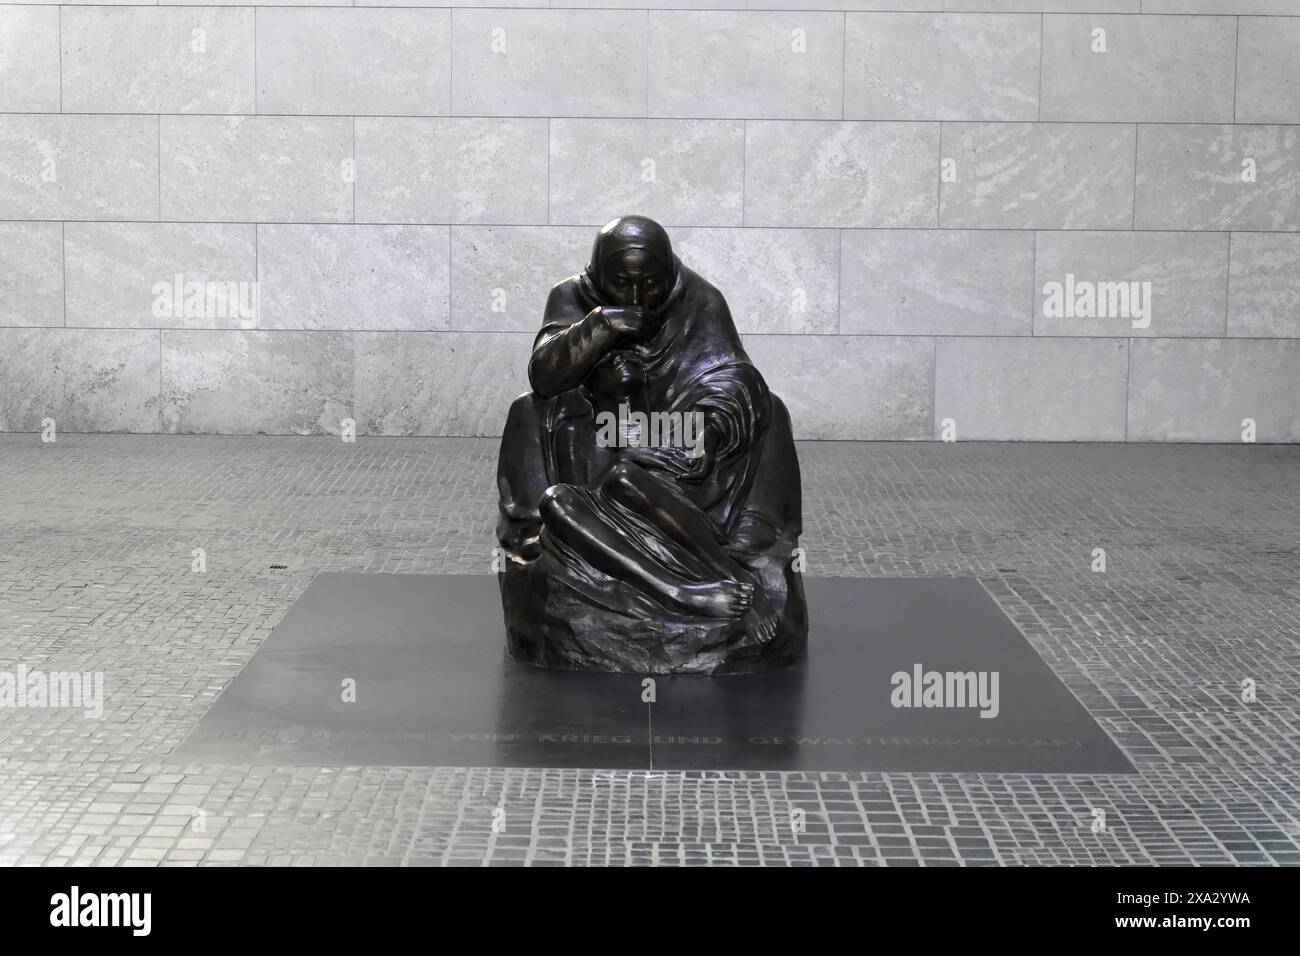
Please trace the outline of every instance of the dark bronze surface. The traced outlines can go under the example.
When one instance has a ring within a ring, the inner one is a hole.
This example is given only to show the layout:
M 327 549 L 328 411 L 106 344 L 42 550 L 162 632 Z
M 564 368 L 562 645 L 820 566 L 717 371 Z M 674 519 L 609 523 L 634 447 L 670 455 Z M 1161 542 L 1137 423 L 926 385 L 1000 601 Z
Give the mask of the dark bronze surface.
M 801 530 L 800 475 L 788 413 L 746 355 L 725 300 L 717 289 L 678 260 L 663 227 L 645 217 L 623 216 L 599 230 L 587 268 L 552 288 L 528 368 L 532 391 L 514 400 L 503 433 L 499 460 L 501 589 L 510 654 L 518 660 L 547 667 L 639 673 L 737 674 L 787 667 L 805 656 L 808 623 L 802 584 L 791 559 Z
M 551 671 L 519 663 L 504 654 L 497 584 L 487 575 L 325 574 L 316 579 L 183 743 L 173 759 L 282 766 L 478 766 L 634 769 L 1096 773 L 1131 773 L 1132 766 L 976 580 L 967 578 L 807 578 L 815 652 L 794 667 L 735 680 L 656 676 L 653 704 L 643 700 L 645 675 Z M 997 715 L 983 718 L 978 707 L 895 707 L 893 674 L 926 671 L 998 673 Z M 355 701 L 344 700 L 343 680 L 355 681 Z

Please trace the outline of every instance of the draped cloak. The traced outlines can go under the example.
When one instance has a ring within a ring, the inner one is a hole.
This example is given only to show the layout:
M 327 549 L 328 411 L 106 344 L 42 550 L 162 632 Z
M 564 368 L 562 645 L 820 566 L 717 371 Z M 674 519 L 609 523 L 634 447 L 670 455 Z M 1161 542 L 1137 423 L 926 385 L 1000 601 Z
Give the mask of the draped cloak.
M 720 438 L 709 472 L 698 482 L 675 481 L 676 489 L 707 516 L 719 542 L 727 543 L 745 512 L 759 514 L 776 532 L 776 540 L 753 566 L 755 579 L 795 630 L 806 629 L 800 584 L 787 568 L 800 531 L 800 479 L 788 414 L 745 353 L 722 293 L 673 257 L 673 287 L 656 313 L 661 324 L 648 342 L 620 348 L 636 357 L 644 371 L 643 399 L 646 411 L 700 413 Z M 498 471 L 500 506 L 498 537 L 509 558 L 502 580 L 508 623 L 515 604 L 512 654 L 530 639 L 518 633 L 533 617 L 564 614 L 573 639 L 587 629 L 618 633 L 618 619 L 653 621 L 667 636 L 696 624 L 696 638 L 707 631 L 714 642 L 736 639 L 736 628 L 668 608 L 625 583 L 608 577 L 544 530 L 539 508 L 542 493 L 552 485 L 565 484 L 584 498 L 590 512 L 620 531 L 628 546 L 682 576 L 706 582 L 711 576 L 703 562 L 640 515 L 601 491 L 599 478 L 611 455 L 596 447 L 593 396 L 585 384 L 549 397 L 526 393 L 514 402 L 503 436 Z M 602 305 L 595 262 L 585 272 L 560 282 L 551 292 L 534 350 Z M 797 589 L 798 607 L 787 607 L 787 595 Z M 674 482 L 664 471 L 654 471 L 663 481 Z M 524 657 L 540 655 L 536 643 Z M 645 669 L 657 670 L 652 654 Z
M 707 424 L 721 437 L 711 469 L 700 483 L 679 483 L 680 489 L 712 520 L 720 540 L 725 541 L 742 511 L 755 510 L 779 531 L 787 523 L 789 503 L 779 500 L 790 471 L 771 459 L 765 463 L 777 473 L 759 481 L 762 441 L 773 418 L 773 402 L 764 380 L 746 354 L 723 296 L 708 282 L 677 261 L 675 283 L 660 311 L 662 325 L 648 342 L 625 349 L 639 359 L 644 372 L 644 405 L 649 410 L 680 413 L 703 412 Z M 599 478 L 587 467 L 597 458 L 570 461 L 555 439 L 567 421 L 586 420 L 594 440 L 594 407 L 584 387 L 539 400 L 540 462 L 525 456 L 515 463 L 532 473 L 525 475 L 517 468 L 506 468 L 501 481 L 503 525 L 524 525 L 520 528 L 503 527 L 502 542 L 508 544 L 531 524 L 539 524 L 538 500 L 545 487 L 559 483 L 585 486 Z M 550 297 L 534 348 L 604 304 L 588 272 L 557 284 Z M 546 483 L 537 482 L 539 465 Z M 746 501 L 756 489 L 755 501 Z

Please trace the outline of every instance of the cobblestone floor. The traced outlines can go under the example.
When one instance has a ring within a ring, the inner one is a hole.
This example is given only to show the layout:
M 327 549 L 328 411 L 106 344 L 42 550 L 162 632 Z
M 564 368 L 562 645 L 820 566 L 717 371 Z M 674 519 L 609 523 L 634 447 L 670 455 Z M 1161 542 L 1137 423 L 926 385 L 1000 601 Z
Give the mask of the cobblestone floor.
M 590 771 L 359 767 L 344 770 L 184 765 L 168 756 L 319 571 L 488 573 L 494 516 L 495 440 L 138 436 L 65 436 L 46 446 L 34 435 L 0 435 L 0 670 L 105 671 L 107 702 L 100 720 L 70 709 L 0 708 L 0 864 L 568 864 L 572 863 L 989 865 L 1027 863 L 1300 864 L 1300 446 L 801 444 L 810 573 L 839 575 L 975 575 L 1139 768 L 1129 776 L 743 773 L 594 774 Z M 806 810 L 806 833 L 790 830 L 794 808 Z M 191 571 L 195 548 L 206 551 L 206 573 Z M 1091 571 L 1095 548 L 1105 549 L 1107 571 Z M 1244 679 L 1256 681 L 1255 702 L 1241 700 Z M 492 832 L 492 810 L 506 812 L 504 832 Z

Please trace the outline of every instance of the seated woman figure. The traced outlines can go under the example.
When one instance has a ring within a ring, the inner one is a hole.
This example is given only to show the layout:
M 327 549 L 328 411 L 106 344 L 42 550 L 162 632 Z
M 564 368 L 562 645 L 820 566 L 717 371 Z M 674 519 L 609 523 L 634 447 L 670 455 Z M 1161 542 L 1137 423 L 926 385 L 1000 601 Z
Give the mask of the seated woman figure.
M 790 664 L 804 654 L 807 624 L 801 582 L 790 561 L 800 530 L 800 483 L 788 414 L 748 359 L 721 292 L 678 261 L 662 227 L 641 216 L 616 219 L 598 233 L 587 269 L 553 287 L 528 369 L 532 391 L 516 399 L 506 421 L 498 467 L 500 502 L 499 540 L 509 559 L 500 576 L 510 652 L 517 659 L 548 666 L 655 673 L 740 673 Z M 629 412 L 703 424 L 693 443 L 609 443 L 608 421 Z

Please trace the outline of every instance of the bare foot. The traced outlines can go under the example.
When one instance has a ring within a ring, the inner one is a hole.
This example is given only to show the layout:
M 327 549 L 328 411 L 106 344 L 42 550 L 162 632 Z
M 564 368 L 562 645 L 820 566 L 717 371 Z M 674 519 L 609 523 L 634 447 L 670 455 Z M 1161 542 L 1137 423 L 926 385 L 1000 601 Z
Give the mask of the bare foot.
M 779 616 L 765 592 L 758 588 L 755 593 L 755 599 L 751 609 L 745 618 L 745 626 L 748 636 L 759 644 L 766 644 L 775 638 L 779 623 Z
M 679 589 L 676 598 L 676 603 L 688 612 L 714 618 L 734 619 L 743 616 L 751 607 L 756 592 L 753 584 L 724 580 L 715 584 L 689 585 Z

